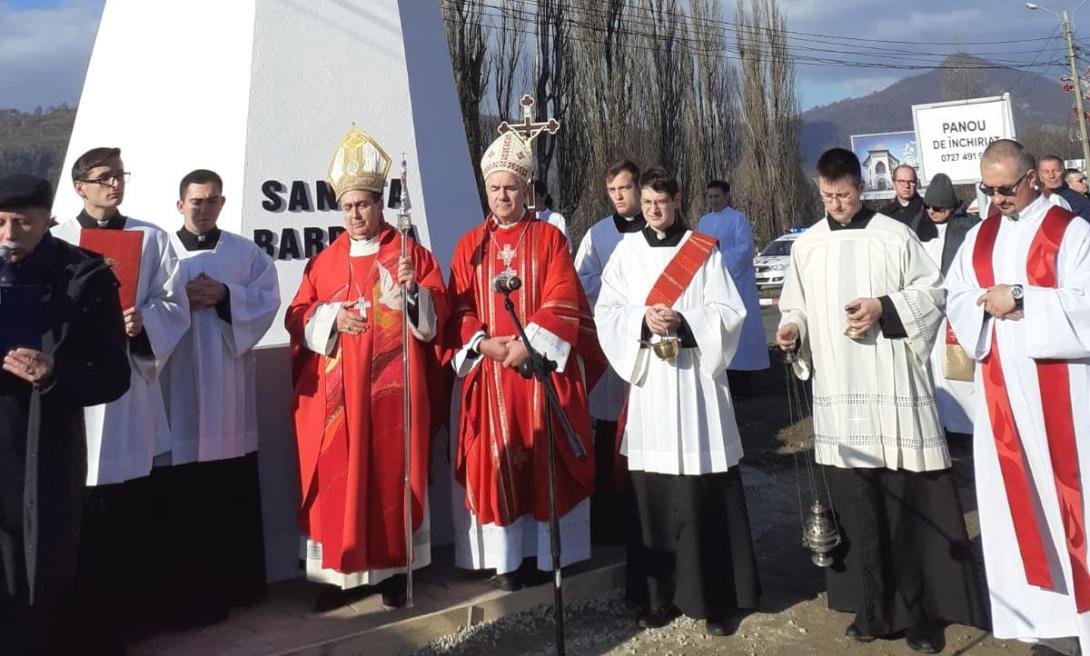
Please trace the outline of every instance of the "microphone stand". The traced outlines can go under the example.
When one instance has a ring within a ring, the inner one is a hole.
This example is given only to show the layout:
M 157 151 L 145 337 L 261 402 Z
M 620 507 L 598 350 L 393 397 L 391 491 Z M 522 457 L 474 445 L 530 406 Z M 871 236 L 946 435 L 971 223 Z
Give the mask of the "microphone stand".
M 556 652 L 558 656 L 565 656 L 563 617 L 562 574 L 560 565 L 561 547 L 559 520 L 556 504 L 556 479 L 555 446 L 552 421 L 554 411 L 567 437 L 569 446 L 578 460 L 585 460 L 586 453 L 563 410 L 550 375 L 558 365 L 534 350 L 528 338 L 511 299 L 509 290 L 500 290 L 504 297 L 504 307 L 510 315 L 529 356 L 519 367 L 520 374 L 526 379 L 535 378 L 543 384 L 547 400 L 544 410 L 545 418 L 545 431 L 548 453 L 547 459 L 548 471 L 548 496 L 550 516 L 550 544 L 554 589 L 554 613 L 556 633 Z

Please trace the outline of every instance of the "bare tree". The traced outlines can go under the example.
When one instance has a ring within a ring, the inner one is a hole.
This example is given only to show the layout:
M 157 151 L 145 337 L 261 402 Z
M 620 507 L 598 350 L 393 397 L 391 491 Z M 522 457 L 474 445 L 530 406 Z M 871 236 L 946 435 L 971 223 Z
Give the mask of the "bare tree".
M 479 161 L 486 145 L 481 126 L 481 101 L 488 86 L 487 49 L 488 32 L 484 26 L 482 12 L 483 5 L 476 0 L 446 0 L 443 5 L 446 12 L 446 28 L 464 126 L 466 131 L 471 161 Z M 482 184 L 478 180 L 478 191 L 483 209 L 487 206 Z
M 517 90 L 525 88 L 519 79 L 520 63 L 524 54 L 526 23 L 522 12 L 519 7 L 522 3 L 515 0 L 502 0 L 499 6 L 499 23 L 493 31 L 495 42 L 489 60 L 494 82 L 493 86 L 497 115 L 501 117 L 511 116 L 516 110 L 515 102 Z

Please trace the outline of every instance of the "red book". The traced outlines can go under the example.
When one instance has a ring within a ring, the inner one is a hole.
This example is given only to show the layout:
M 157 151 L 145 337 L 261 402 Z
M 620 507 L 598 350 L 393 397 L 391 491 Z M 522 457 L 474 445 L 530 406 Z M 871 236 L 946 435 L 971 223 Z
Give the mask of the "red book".
M 137 285 L 140 269 L 143 235 L 143 231 L 135 231 L 98 229 L 82 229 L 80 240 L 80 247 L 102 255 L 111 270 L 120 283 L 119 292 L 120 305 L 123 311 L 135 306 Z

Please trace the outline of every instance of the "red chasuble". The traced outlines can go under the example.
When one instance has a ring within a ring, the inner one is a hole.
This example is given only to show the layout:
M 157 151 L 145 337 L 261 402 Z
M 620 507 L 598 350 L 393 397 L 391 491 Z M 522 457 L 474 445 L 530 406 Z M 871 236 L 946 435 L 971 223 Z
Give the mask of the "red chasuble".
M 562 516 L 593 491 L 594 461 L 587 392 L 604 370 L 605 360 L 599 347 L 591 314 L 563 235 L 556 228 L 527 214 L 520 223 L 506 230 L 497 228 L 491 216 L 460 239 L 453 258 L 449 288 L 452 315 L 448 335 L 449 343 L 463 346 L 481 329 L 488 337 L 515 336 L 516 329 L 503 305 L 503 296 L 490 290 L 491 280 L 507 268 L 503 255 L 524 283 L 511 297 L 523 325 L 535 323 L 573 346 L 563 373 L 552 374 L 560 401 L 588 456 L 582 461 L 575 459 L 559 422 L 554 417 L 553 428 L 557 457 L 557 510 Z M 542 385 L 481 355 L 481 362 L 463 380 L 455 476 L 467 489 L 467 506 L 481 524 L 509 525 L 521 516 L 531 513 L 538 522 L 548 520 L 548 480 L 544 412 L 546 401 Z
M 302 489 L 301 524 L 307 535 L 323 545 L 323 566 L 345 573 L 406 565 L 403 501 L 403 379 L 400 311 L 387 305 L 395 298 L 400 302 L 400 290 L 396 283 L 401 238 L 393 227 L 382 226 L 378 254 L 349 258 L 350 237 L 345 233 L 308 263 L 298 292 L 287 311 L 285 323 L 291 337 L 292 372 L 295 395 L 294 414 Z M 441 378 L 435 344 L 420 342 L 410 334 L 409 345 L 411 388 L 411 473 L 413 530 L 420 526 L 427 487 L 430 437 L 433 429 L 429 383 Z M 363 298 L 369 328 L 360 335 L 339 335 L 330 356 L 323 356 L 306 348 L 304 334 L 306 324 L 321 303 L 357 301 Z M 439 265 L 430 252 L 410 239 L 409 248 L 420 287 L 430 290 L 437 317 L 437 327 L 442 327 L 449 313 Z

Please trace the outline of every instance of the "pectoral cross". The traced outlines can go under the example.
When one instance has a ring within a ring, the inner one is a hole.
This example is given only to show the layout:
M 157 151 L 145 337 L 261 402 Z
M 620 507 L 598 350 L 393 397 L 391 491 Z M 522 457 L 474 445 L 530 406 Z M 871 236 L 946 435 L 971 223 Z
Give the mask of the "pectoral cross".
M 366 318 L 367 312 L 371 305 L 370 301 L 363 298 L 359 298 L 353 306 L 357 311 L 360 316 Z
M 498 127 L 498 132 L 502 134 L 513 130 L 533 153 L 533 140 L 543 132 L 547 132 L 551 135 L 555 135 L 560 128 L 560 124 L 554 117 L 542 122 L 534 122 L 533 117 L 533 108 L 535 104 L 534 98 L 528 94 L 524 94 L 519 103 L 523 111 L 523 121 L 513 124 L 503 120 Z M 534 194 L 530 193 L 528 200 L 528 210 L 536 210 Z M 531 178 L 531 187 L 534 182 Z
M 506 268 L 502 273 L 503 275 L 508 277 L 518 275 L 511 265 L 512 261 L 515 257 L 517 252 L 508 244 L 505 244 L 498 254 L 498 259 L 502 260 Z

